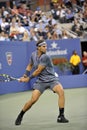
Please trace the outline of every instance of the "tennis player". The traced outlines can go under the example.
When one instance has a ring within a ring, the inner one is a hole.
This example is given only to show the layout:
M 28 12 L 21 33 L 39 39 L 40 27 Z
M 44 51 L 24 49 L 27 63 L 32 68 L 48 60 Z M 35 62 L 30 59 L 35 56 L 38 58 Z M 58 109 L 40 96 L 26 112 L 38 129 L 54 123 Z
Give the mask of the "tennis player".
M 46 42 L 43 40 L 41 40 L 37 42 L 36 47 L 37 45 L 37 49 L 36 51 L 32 53 L 30 60 L 30 62 L 27 67 L 26 70 L 25 74 L 20 78 L 20 82 L 29 82 L 32 78 L 37 77 L 37 79 L 33 86 L 33 90 L 32 94 L 31 99 L 28 100 L 22 109 L 17 118 L 15 122 L 15 125 L 20 125 L 24 115 L 26 111 L 27 111 L 32 107 L 34 103 L 36 103 L 38 99 L 39 99 L 41 95 L 45 90 L 49 88 L 50 89 L 59 96 L 58 101 L 59 110 L 59 114 L 57 118 L 57 122 L 62 123 L 68 123 L 69 121 L 65 118 L 64 113 L 64 106 L 65 102 L 64 91 L 62 86 L 59 81 L 58 77 L 55 76 L 55 74 L 52 62 L 49 56 L 46 54 L 47 46 Z M 30 76 L 30 72 L 34 67 L 34 70 L 32 74 Z

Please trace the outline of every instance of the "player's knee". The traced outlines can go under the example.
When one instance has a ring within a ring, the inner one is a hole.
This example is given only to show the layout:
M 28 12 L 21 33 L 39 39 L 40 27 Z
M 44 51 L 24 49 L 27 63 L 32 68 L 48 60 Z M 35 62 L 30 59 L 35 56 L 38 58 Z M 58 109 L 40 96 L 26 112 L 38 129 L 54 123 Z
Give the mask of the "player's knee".
M 64 90 L 62 88 L 59 92 L 60 97 L 61 96 L 64 96 Z
M 57 92 L 60 97 L 64 96 L 64 91 L 61 87 L 60 90 L 59 88 Z
M 54 92 L 55 92 L 60 96 L 64 96 L 64 90 L 61 84 L 59 84 L 59 85 L 54 87 Z
M 64 96 L 64 90 L 61 84 L 60 85 L 59 90 L 59 94 L 60 96 Z

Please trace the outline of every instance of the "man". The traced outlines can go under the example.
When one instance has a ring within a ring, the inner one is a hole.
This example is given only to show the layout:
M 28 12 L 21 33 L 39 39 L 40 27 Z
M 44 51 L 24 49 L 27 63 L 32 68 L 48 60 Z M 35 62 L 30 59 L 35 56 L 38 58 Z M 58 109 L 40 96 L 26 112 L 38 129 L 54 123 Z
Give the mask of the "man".
M 72 74 L 75 75 L 80 73 L 80 70 L 79 65 L 81 61 L 81 58 L 80 57 L 74 49 L 72 56 L 70 58 L 70 62 L 72 66 Z
M 87 52 L 85 51 L 83 51 L 82 63 L 83 63 L 84 68 L 84 72 L 82 73 L 87 73 Z
M 29 82 L 32 78 L 37 77 L 37 79 L 33 86 L 33 90 L 34 89 L 32 93 L 31 99 L 29 99 L 29 100 L 24 106 L 18 116 L 15 122 L 15 125 L 20 125 L 23 117 L 24 113 L 31 108 L 34 103 L 36 103 L 36 102 L 44 91 L 49 88 L 49 89 L 53 90 L 53 92 L 57 93 L 59 95 L 59 99 L 58 103 L 59 107 L 59 115 L 57 119 L 57 122 L 64 123 L 70 122 L 64 117 L 64 106 L 65 102 L 64 91 L 62 86 L 59 82 L 56 76 L 55 77 L 55 73 L 54 70 L 53 65 L 49 56 L 46 54 L 47 46 L 46 42 L 42 40 L 41 40 L 39 41 L 38 41 L 36 45 L 37 47 L 37 51 L 33 52 L 30 59 L 30 63 L 28 65 L 26 69 L 26 71 L 23 77 L 21 79 L 20 77 L 20 82 Z M 30 76 L 30 72 L 32 69 L 33 68 L 35 69 L 31 75 Z

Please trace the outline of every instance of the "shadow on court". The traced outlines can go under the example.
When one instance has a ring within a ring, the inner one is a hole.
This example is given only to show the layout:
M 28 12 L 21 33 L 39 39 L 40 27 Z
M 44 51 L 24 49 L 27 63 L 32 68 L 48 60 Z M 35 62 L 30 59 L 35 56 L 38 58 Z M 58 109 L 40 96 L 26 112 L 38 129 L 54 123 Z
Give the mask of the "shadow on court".
M 65 117 L 69 119 L 69 123 L 63 124 L 57 123 L 57 118 L 59 110 L 58 111 L 57 95 L 52 92 L 53 91 L 48 90 L 44 92 L 41 97 L 35 105 L 25 114 L 21 125 L 19 126 L 15 126 L 14 123 L 17 116 L 21 109 L 25 103 L 31 96 L 31 91 L 17 93 L 2 95 L 0 97 L 0 130 L 39 130 L 87 130 L 87 92 L 87 88 L 78 88 L 76 89 L 65 89 L 66 104 L 65 105 Z

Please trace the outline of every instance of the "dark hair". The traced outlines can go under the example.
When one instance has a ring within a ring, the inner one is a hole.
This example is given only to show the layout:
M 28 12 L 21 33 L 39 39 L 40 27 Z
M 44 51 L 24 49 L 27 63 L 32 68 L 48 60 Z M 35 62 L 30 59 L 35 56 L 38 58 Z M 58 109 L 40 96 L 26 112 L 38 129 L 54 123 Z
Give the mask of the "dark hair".
M 39 46 L 40 43 L 44 42 L 44 40 L 39 40 L 36 44 L 36 46 Z
M 77 54 L 76 50 L 73 50 L 73 54 Z

